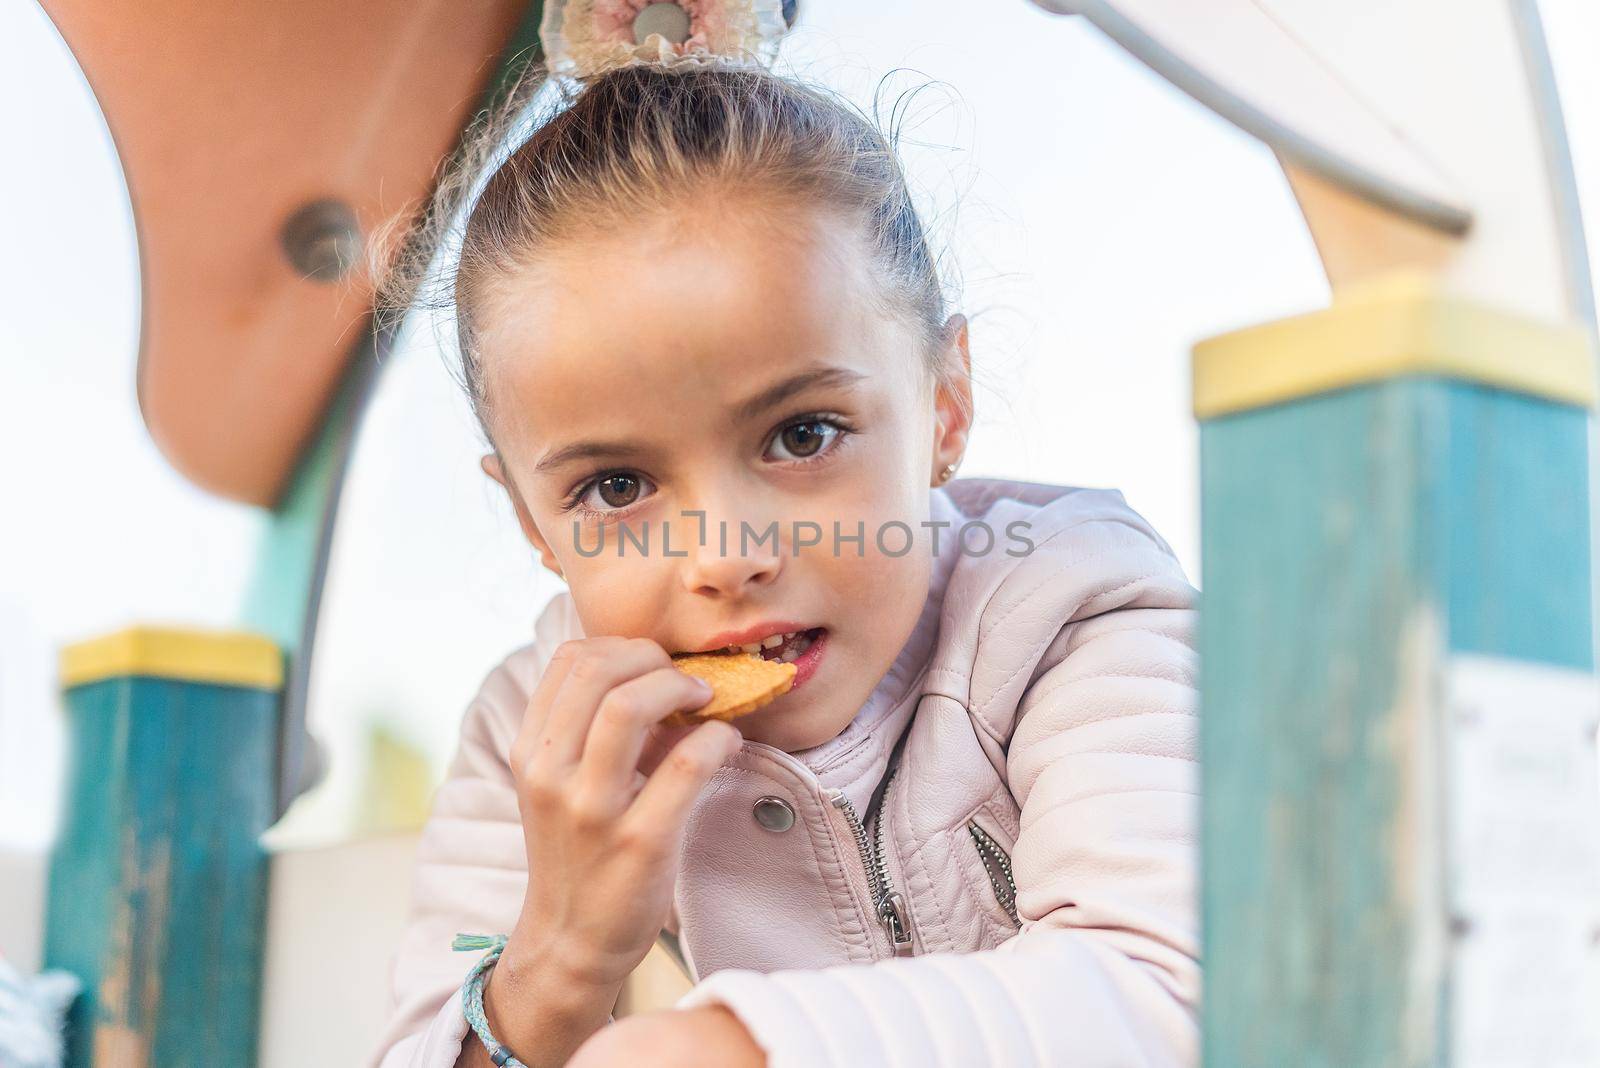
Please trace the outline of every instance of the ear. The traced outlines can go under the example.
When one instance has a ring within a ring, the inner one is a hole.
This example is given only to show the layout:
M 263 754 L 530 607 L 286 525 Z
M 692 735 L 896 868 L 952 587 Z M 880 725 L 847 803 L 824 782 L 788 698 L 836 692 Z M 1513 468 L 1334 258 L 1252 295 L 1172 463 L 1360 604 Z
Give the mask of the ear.
M 522 531 L 526 539 L 538 553 L 544 566 L 559 577 L 563 574 L 560 566 L 549 544 L 538 528 L 511 481 L 497 453 L 488 453 L 481 458 L 480 465 L 485 474 L 500 485 L 508 495 Z
M 959 464 L 966 449 L 974 414 L 972 395 L 968 322 L 963 314 L 952 314 L 945 326 L 945 345 L 942 353 L 944 372 L 936 384 L 934 401 L 936 418 L 930 483 L 938 486 L 940 473 L 950 464 Z

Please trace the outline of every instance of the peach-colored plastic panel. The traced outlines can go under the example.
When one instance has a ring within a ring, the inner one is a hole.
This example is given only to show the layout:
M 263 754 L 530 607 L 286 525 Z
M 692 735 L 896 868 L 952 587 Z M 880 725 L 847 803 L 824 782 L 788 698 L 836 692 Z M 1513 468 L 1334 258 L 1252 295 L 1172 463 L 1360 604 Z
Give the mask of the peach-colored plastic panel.
M 347 355 L 367 324 L 369 293 L 361 283 L 308 280 L 295 269 L 281 243 L 284 224 L 303 204 L 328 197 L 350 205 L 364 233 L 395 212 L 415 209 L 430 191 L 438 164 L 455 146 L 527 4 L 525 0 L 238 0 L 230 2 L 43 0 L 99 100 L 124 168 L 138 233 L 143 299 L 139 384 L 140 404 L 153 437 L 173 465 L 202 488 L 259 505 L 273 504 L 338 383 Z

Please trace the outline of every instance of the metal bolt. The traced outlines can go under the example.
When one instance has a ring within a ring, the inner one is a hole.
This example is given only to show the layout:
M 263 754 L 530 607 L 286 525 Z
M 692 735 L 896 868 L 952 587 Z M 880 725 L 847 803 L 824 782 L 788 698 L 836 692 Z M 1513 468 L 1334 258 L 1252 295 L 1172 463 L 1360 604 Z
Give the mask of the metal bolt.
M 299 209 L 285 222 L 280 235 L 283 248 L 292 266 L 302 277 L 317 281 L 336 281 L 346 276 L 359 260 L 363 243 L 358 221 L 351 207 L 340 200 L 324 199 L 308 203 Z

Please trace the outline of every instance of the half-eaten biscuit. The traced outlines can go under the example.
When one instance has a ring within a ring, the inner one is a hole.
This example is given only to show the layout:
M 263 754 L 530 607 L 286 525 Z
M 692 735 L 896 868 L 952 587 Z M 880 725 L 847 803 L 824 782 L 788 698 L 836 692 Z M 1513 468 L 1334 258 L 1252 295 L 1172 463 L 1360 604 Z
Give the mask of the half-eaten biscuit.
M 740 652 L 676 654 L 673 658 L 674 666 L 682 672 L 702 679 L 711 685 L 714 695 L 706 705 L 691 711 L 673 713 L 660 722 L 669 725 L 687 725 L 711 719 L 731 720 L 749 713 L 769 703 L 790 689 L 797 670 L 795 664 L 763 659 L 760 655 Z

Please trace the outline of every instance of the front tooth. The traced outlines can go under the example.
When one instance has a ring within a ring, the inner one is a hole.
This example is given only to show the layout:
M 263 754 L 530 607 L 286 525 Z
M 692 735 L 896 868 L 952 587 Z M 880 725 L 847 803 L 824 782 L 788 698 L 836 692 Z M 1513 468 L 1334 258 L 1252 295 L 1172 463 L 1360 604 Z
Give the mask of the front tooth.
M 760 642 L 760 648 L 767 649 L 775 648 L 783 644 L 785 637 L 784 635 L 771 635 Z
M 762 647 L 761 643 L 750 643 L 739 646 L 740 650 L 745 653 L 752 654 L 757 654 L 761 651 Z

